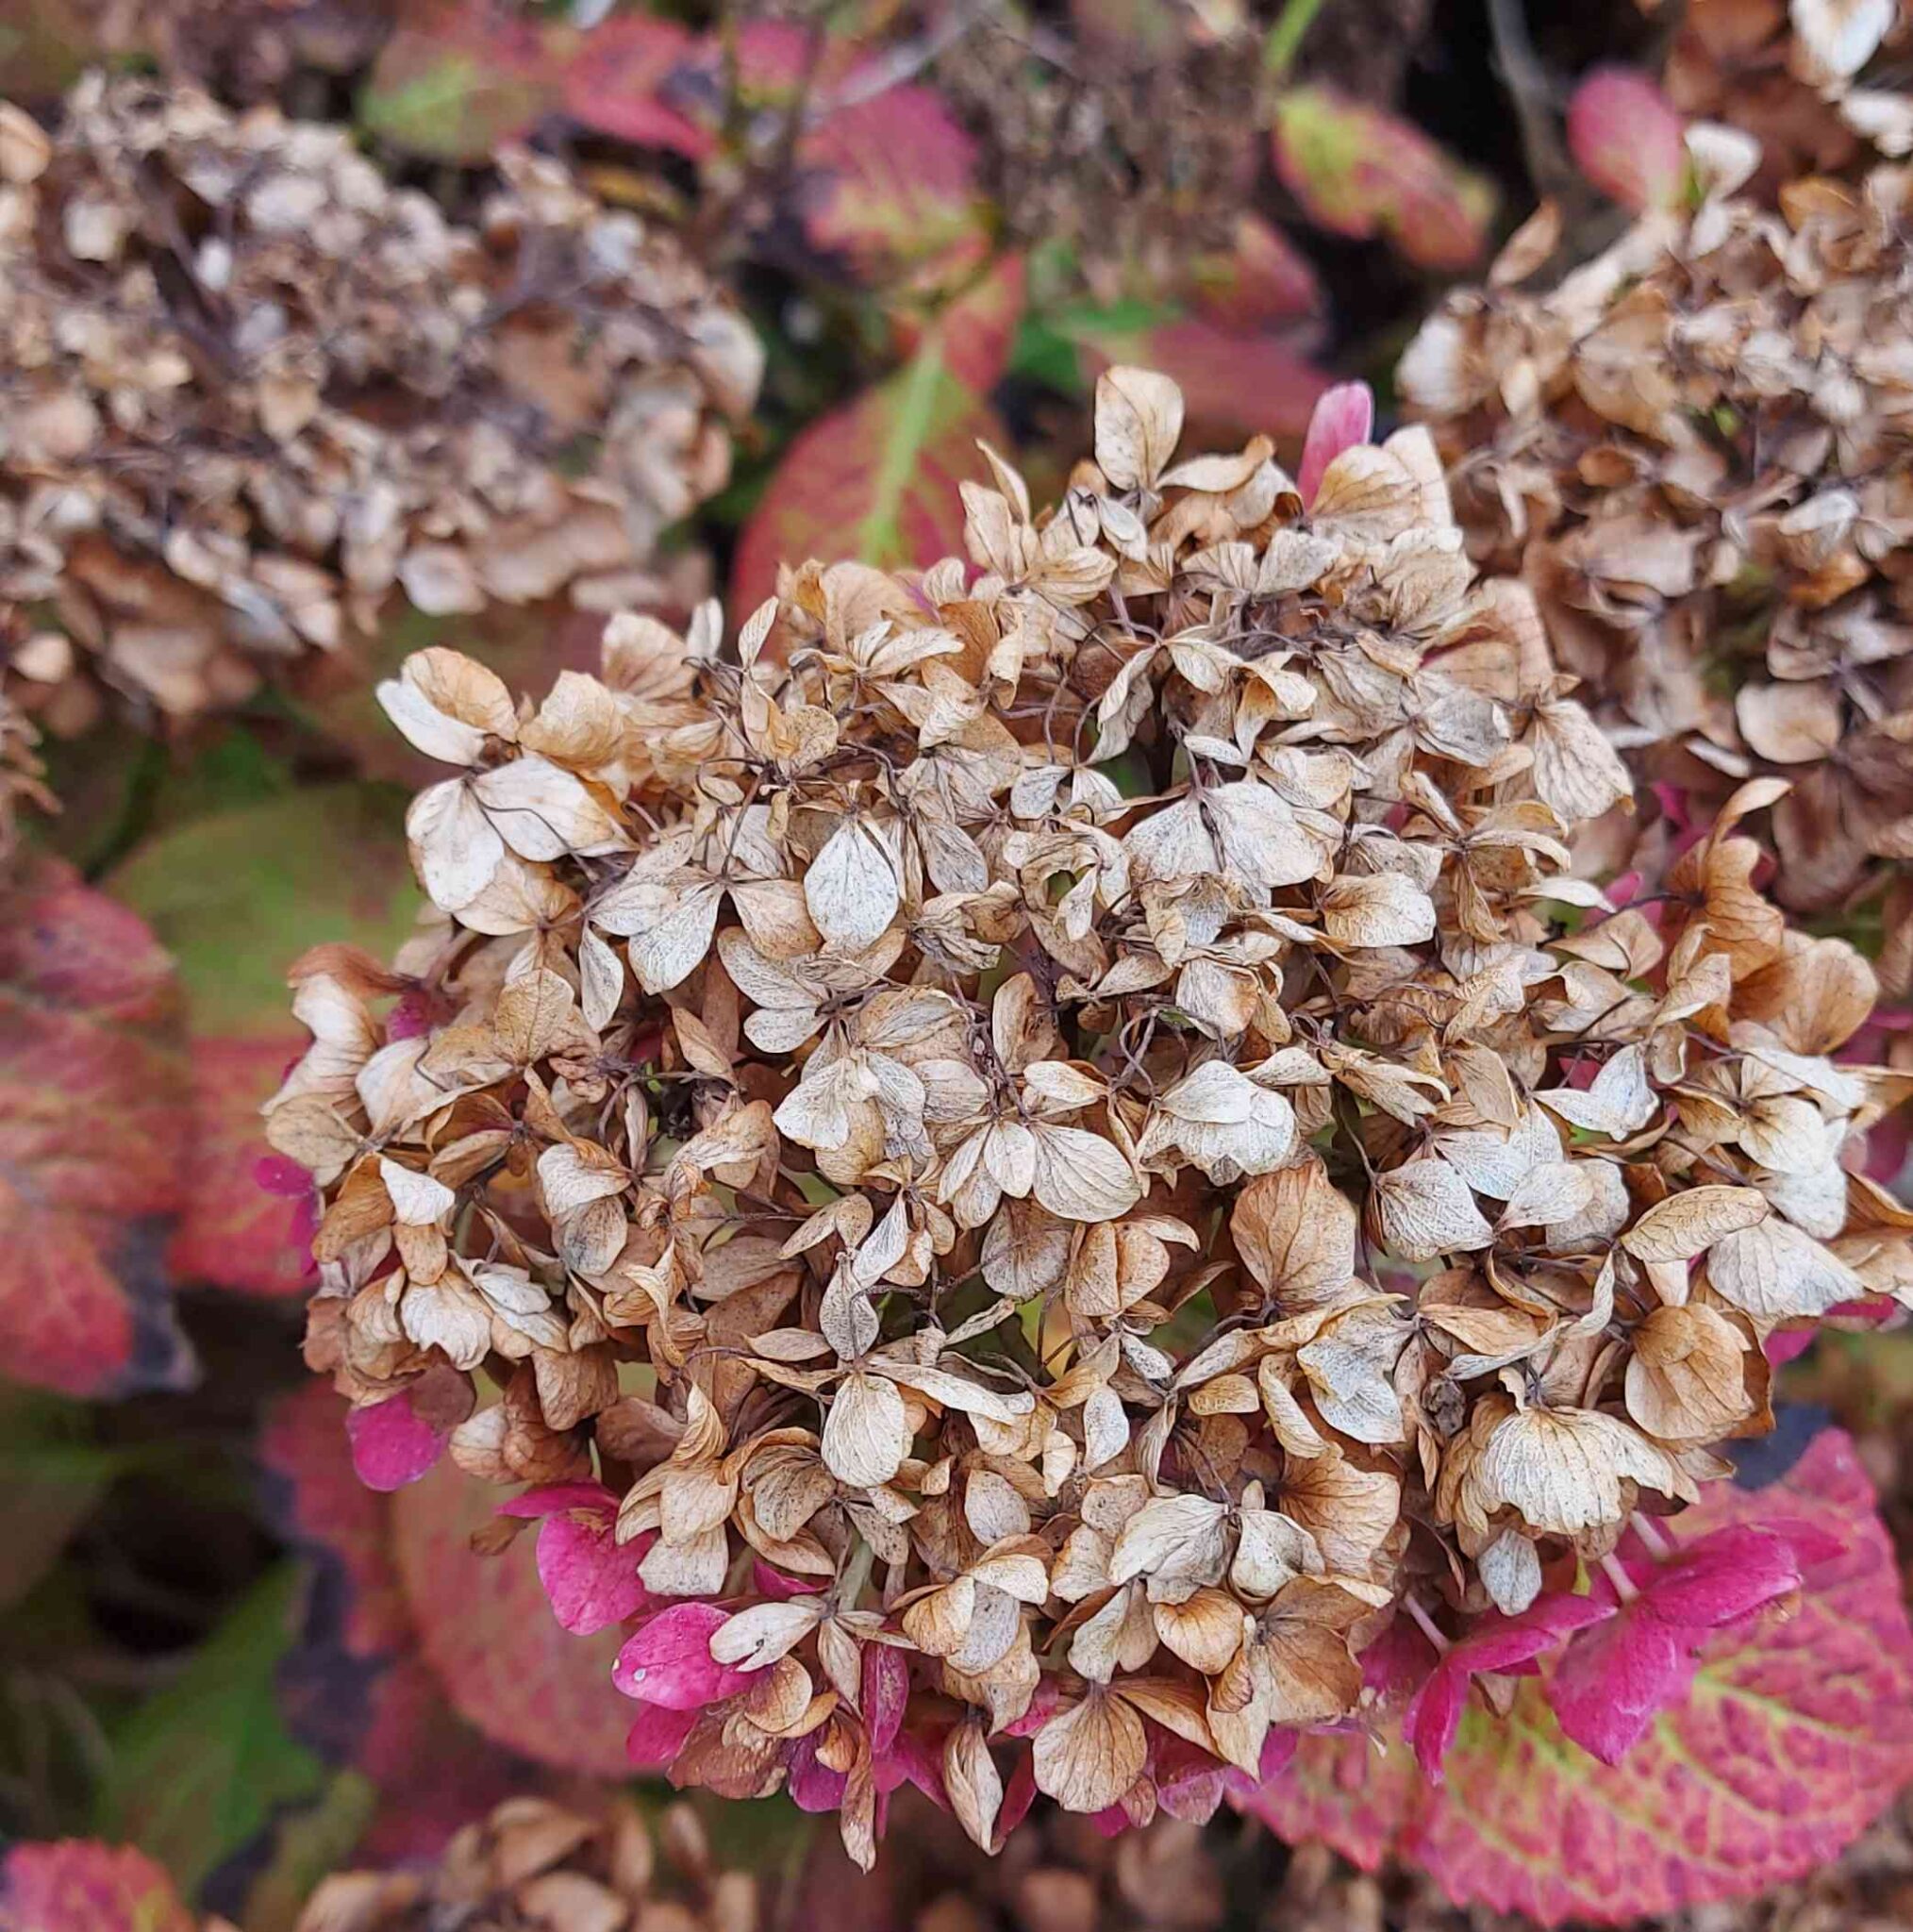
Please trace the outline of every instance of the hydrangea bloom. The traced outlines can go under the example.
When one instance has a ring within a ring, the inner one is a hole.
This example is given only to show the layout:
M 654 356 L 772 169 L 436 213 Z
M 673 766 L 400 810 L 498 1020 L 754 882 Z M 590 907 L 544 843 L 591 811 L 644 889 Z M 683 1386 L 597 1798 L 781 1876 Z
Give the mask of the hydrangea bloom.
M 1469 565 L 1426 432 L 1365 442 L 1366 398 L 1330 397 L 1300 491 L 1260 440 L 1237 453 L 1179 458 L 1180 395 L 1163 377 L 1119 368 L 1099 386 L 1095 454 L 1042 515 L 1007 464 L 965 490 L 970 554 L 907 579 L 851 565 L 793 569 L 725 654 L 712 611 L 684 640 L 636 617 L 613 622 L 601 678 L 569 675 L 535 708 L 456 652 L 421 653 L 381 694 L 396 724 L 448 770 L 408 818 L 431 914 L 392 968 L 329 947 L 298 968 L 296 1005 L 315 1041 L 269 1108 L 270 1136 L 324 1191 L 308 1353 L 363 1408 L 449 1373 L 497 1391 L 392 1429 L 407 1454 L 433 1425 L 474 1477 L 562 1487 L 522 1502 L 567 1618 L 629 1617 L 617 1685 L 641 1707 L 633 1751 L 683 1784 L 832 1805 L 866 1861 L 894 1785 L 920 1782 L 992 1847 L 1036 1790 L 1111 1824 L 1216 1803 L 1226 1773 L 1255 1778 L 1298 1727 L 1345 1720 L 1363 1699 L 1362 1650 L 1405 1609 L 1449 1640 L 1533 1607 L 1549 1568 L 1608 1555 L 1638 1509 L 1672 1510 L 1726 1470 L 1713 1445 L 1768 1426 L 1766 1339 L 1872 1289 L 1905 1291 L 1907 1217 L 1849 1169 L 1884 1077 L 1828 1059 L 1871 1006 L 1871 971 L 1846 945 L 1793 935 L 1750 882 L 1757 852 L 1725 814 L 1653 910 L 1615 910 L 1570 867 L 1575 828 L 1630 796 L 1628 775 L 1555 668 L 1529 593 Z

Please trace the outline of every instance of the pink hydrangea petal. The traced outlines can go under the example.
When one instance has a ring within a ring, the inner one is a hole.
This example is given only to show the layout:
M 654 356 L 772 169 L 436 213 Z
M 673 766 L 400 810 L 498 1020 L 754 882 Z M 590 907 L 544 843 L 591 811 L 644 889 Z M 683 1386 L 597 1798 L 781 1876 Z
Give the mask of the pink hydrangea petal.
M 1469 1673 L 1509 1672 L 1547 1653 L 1577 1632 L 1614 1614 L 1612 1605 L 1599 1597 L 1558 1592 L 1539 1596 L 1528 1609 L 1510 1619 L 1490 1613 L 1449 1655 Z
M 680 1711 L 658 1706 L 643 1706 L 626 1737 L 626 1754 L 633 1768 L 640 1772 L 661 1773 L 667 1770 L 679 1754 L 701 1712 L 695 1709 Z
M 1182 1822 L 1198 1825 L 1206 1824 L 1220 1807 L 1225 1792 L 1224 1770 L 1213 1757 L 1184 1740 L 1165 1736 L 1152 1754 L 1151 1772 L 1160 1807 Z
M 862 1658 L 860 1684 L 862 1713 L 873 1757 L 881 1757 L 890 1752 L 902 1728 L 909 1695 L 909 1667 L 905 1655 L 890 1646 L 873 1643 L 865 1646 Z
M 495 1513 L 511 1518 L 538 1520 L 561 1510 L 594 1509 L 615 1518 L 618 1500 L 600 1484 L 593 1481 L 575 1481 L 534 1487 L 498 1506 Z
M 1801 1566 L 1795 1550 L 1784 1538 L 1749 1525 L 1730 1525 L 1682 1548 L 1651 1576 L 1640 1601 L 1657 1619 L 1677 1628 L 1716 1629 L 1749 1614 L 1799 1586 Z
M 1467 1700 L 1470 1676 L 1465 1661 L 1457 1661 L 1456 1652 L 1450 1652 L 1410 1700 L 1402 1717 L 1402 1732 L 1427 1781 L 1439 1785 L 1443 1780 L 1443 1761 L 1454 1742 Z
M 934 1739 L 914 1731 L 905 1731 L 883 1761 L 899 1768 L 903 1777 L 945 1811 L 951 1808 L 942 1775 L 941 1737 Z
M 998 1815 L 996 1839 L 1000 1844 L 1025 1819 L 1037 1796 L 1033 1753 L 1020 1754 L 1005 1788 L 1004 1799 Z
M 846 1774 L 823 1765 L 818 1758 L 815 1734 L 797 1740 L 790 1755 L 787 1782 L 790 1797 L 799 1809 L 810 1814 L 840 1810 L 847 1784 Z
M 787 1601 L 798 1596 L 820 1593 L 826 1586 L 823 1580 L 791 1575 L 777 1570 L 758 1559 L 753 1565 L 753 1583 L 756 1593 L 760 1597 L 774 1601 Z
M 539 1575 L 554 1613 L 563 1629 L 584 1636 L 639 1615 L 656 1601 L 638 1575 L 639 1566 L 657 1535 L 650 1531 L 624 1547 L 614 1541 L 611 1520 L 582 1520 L 575 1514 L 561 1512 L 548 1516 L 539 1530 L 536 1557 Z
M 416 1413 L 409 1389 L 381 1403 L 350 1410 L 345 1420 L 355 1471 L 365 1487 L 382 1492 L 393 1491 L 424 1477 L 434 1467 L 449 1440 L 450 1428 L 441 1429 Z
M 1090 1822 L 1099 1835 L 1107 1840 L 1117 1838 L 1131 1828 L 1133 1821 L 1121 1802 L 1090 1815 Z
M 1306 434 L 1297 486 L 1305 506 L 1313 506 L 1323 475 L 1333 460 L 1345 450 L 1368 441 L 1373 425 L 1374 405 L 1372 392 L 1365 382 L 1350 382 L 1330 387 L 1317 401 Z
M 1832 1534 L 1819 1524 L 1801 1518 L 1774 1516 L 1767 1519 L 1762 1526 L 1773 1535 L 1783 1538 L 1793 1551 L 1805 1579 L 1811 1573 L 1850 1554 L 1852 1546 L 1849 1541 Z
M 309 1198 L 315 1191 L 311 1172 L 282 1155 L 269 1154 L 256 1160 L 252 1171 L 255 1183 L 264 1191 L 288 1199 L 302 1200 Z
M 1681 1632 L 1636 1604 L 1601 1627 L 1585 1631 L 1571 1644 L 1555 1670 L 1545 1693 L 1564 1733 L 1606 1765 L 1618 1765 L 1649 1728 L 1660 1711 L 1685 1695 L 1697 1668 L 1697 1656 Z
M 677 1603 L 650 1620 L 624 1644 L 613 1666 L 613 1681 L 621 1691 L 642 1702 L 679 1711 L 693 1711 L 728 1697 L 748 1687 L 751 1674 L 715 1662 L 708 1650 L 712 1634 L 729 1621 L 727 1612 L 707 1602 Z

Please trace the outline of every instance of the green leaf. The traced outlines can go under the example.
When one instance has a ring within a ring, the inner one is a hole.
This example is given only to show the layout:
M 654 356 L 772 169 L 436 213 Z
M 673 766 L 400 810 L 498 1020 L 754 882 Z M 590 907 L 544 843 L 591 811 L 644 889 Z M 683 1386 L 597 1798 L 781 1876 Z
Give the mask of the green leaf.
M 286 970 L 302 952 L 322 941 L 346 941 L 386 958 L 409 929 L 417 901 L 403 839 L 403 795 L 381 786 L 341 785 L 312 790 L 191 821 L 146 842 L 108 878 L 113 896 L 143 916 L 175 958 L 187 992 L 193 1033 L 201 1037 L 254 1037 L 289 1032 Z
M 122 1465 L 123 1457 L 85 1441 L 80 1433 L 85 1410 L 25 1396 L 21 1391 L 0 1395 L 0 1610 L 18 1603 L 56 1563 L 66 1543 Z
M 344 1866 L 375 1815 L 379 1794 L 371 1780 L 356 1770 L 339 1772 L 330 1779 L 315 1805 L 289 1815 L 275 1831 L 265 1867 L 247 1889 L 243 1917 L 245 1932 L 296 1932 L 303 1906 L 320 1881 Z
M 164 1863 L 189 1895 L 220 1864 L 254 1840 L 278 1806 L 316 1794 L 325 1783 L 323 1766 L 285 1729 L 276 1700 L 275 1673 L 291 1641 L 302 1591 L 297 1566 L 288 1563 L 269 1573 L 203 1646 L 170 1687 L 149 1699 L 124 1728 L 100 1795 L 97 1824 L 103 1834 L 130 1841 Z
M 422 25 L 402 26 L 385 44 L 358 101 L 358 119 L 367 131 L 418 155 L 472 165 L 488 161 L 499 144 L 522 135 L 562 96 L 559 75 L 539 28 L 482 0 L 480 4 L 446 7 Z

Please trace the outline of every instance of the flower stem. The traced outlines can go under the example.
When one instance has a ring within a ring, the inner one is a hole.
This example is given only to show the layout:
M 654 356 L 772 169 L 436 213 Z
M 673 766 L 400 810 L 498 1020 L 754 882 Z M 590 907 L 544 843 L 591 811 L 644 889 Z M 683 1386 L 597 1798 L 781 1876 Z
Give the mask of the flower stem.
M 1640 1592 L 1618 1557 L 1611 1552 L 1600 1558 L 1603 1571 L 1615 1590 L 1619 1600 L 1624 1605 L 1632 1602 Z
M 1409 1593 L 1404 1600 L 1406 1607 L 1422 1631 L 1439 1655 L 1445 1655 L 1451 1646 L 1451 1641 L 1439 1630 L 1415 1595 Z
M 1636 1511 L 1630 1520 L 1630 1525 L 1640 1541 L 1657 1560 L 1664 1560 L 1672 1553 L 1673 1544 L 1645 1512 Z
M 1271 78 L 1278 81 L 1285 79 L 1304 39 L 1322 8 L 1324 0 L 1289 0 L 1283 11 L 1270 29 L 1264 42 L 1263 62 L 1265 71 Z

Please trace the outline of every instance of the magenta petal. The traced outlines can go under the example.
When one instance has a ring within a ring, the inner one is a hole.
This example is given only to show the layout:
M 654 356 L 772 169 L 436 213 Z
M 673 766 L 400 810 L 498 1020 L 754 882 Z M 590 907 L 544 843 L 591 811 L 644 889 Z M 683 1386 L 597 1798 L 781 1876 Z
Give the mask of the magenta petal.
M 305 1201 L 316 1191 L 311 1173 L 302 1165 L 277 1154 L 270 1154 L 257 1158 L 253 1168 L 253 1180 L 261 1190 L 288 1199 Z
M 1784 1537 L 1747 1525 L 1734 1525 L 1717 1531 L 1680 1550 L 1652 1576 L 1641 1599 L 1655 1616 L 1671 1625 L 1710 1630 L 1730 1624 L 1795 1589 L 1801 1581 L 1797 1552 Z
M 354 1468 L 363 1485 L 376 1491 L 390 1492 L 423 1478 L 436 1463 L 449 1438 L 449 1429 L 440 1430 L 415 1413 L 409 1390 L 378 1404 L 350 1410 L 345 1420 Z
M 1028 1814 L 1037 1794 L 1032 1754 L 1021 1754 L 1006 1785 L 1004 1799 L 998 1814 L 996 1840 L 1001 1845 Z
M 814 1735 L 799 1740 L 792 1748 L 789 1758 L 787 1787 L 793 1803 L 806 1813 L 832 1812 L 840 1809 L 847 1784 L 847 1774 L 825 1767 L 818 1760 Z
M 1196 1825 L 1206 1824 L 1220 1807 L 1224 1794 L 1224 1770 L 1211 1755 L 1178 1738 L 1166 1736 L 1156 1741 L 1151 1759 L 1151 1774 L 1161 1808 L 1174 1818 Z
M 909 1667 L 904 1654 L 889 1646 L 874 1643 L 864 1646 L 859 1691 L 866 1728 L 873 1756 L 880 1758 L 890 1751 L 901 1729 L 909 1695 Z
M 1334 458 L 1347 449 L 1366 441 L 1372 428 L 1374 412 L 1373 393 L 1365 382 L 1350 382 L 1329 388 L 1317 402 L 1307 430 L 1297 486 L 1305 506 L 1313 505 L 1322 475 Z
M 1465 1662 L 1457 1662 L 1456 1652 L 1448 1654 L 1409 1701 L 1401 1720 L 1402 1732 L 1426 1779 L 1433 1785 L 1443 1782 L 1443 1760 L 1454 1742 L 1467 1697 L 1470 1678 Z
M 951 1807 L 943 1779 L 940 1740 L 933 1742 L 918 1732 L 906 1731 L 883 1762 L 900 1767 L 903 1777 L 947 1812 Z
M 1849 1555 L 1852 1549 L 1851 1542 L 1829 1533 L 1820 1525 L 1802 1518 L 1790 1517 L 1771 1517 L 1762 1525 L 1769 1533 L 1784 1539 L 1793 1551 L 1803 1574 Z
M 1684 1694 L 1696 1670 L 1696 1659 L 1678 1631 L 1636 1605 L 1601 1628 L 1586 1631 L 1571 1644 L 1556 1667 L 1545 1693 L 1564 1733 L 1606 1765 L 1617 1765 L 1649 1728 L 1658 1713 Z
M 1484 1617 L 1450 1655 L 1450 1659 L 1469 1673 L 1511 1672 L 1552 1650 L 1578 1631 L 1614 1615 L 1613 1604 L 1599 1597 L 1556 1592 L 1540 1596 L 1528 1609 L 1512 1618 L 1493 1614 Z
M 697 1710 L 678 1711 L 657 1707 L 643 1707 L 626 1737 L 626 1753 L 634 1770 L 659 1774 L 667 1770 L 681 1750 L 700 1714 Z
M 728 1613 L 710 1603 L 690 1602 L 674 1605 L 646 1623 L 620 1650 L 612 1673 L 617 1689 L 640 1701 L 679 1711 L 693 1711 L 737 1693 L 750 1684 L 750 1674 L 715 1662 L 708 1650 L 712 1634 L 729 1621 Z
M 618 1500 L 600 1484 L 592 1481 L 575 1481 L 534 1487 L 498 1506 L 496 1514 L 518 1519 L 539 1519 L 561 1510 L 592 1509 L 615 1517 Z
M 757 1596 L 774 1601 L 786 1601 L 799 1596 L 820 1593 L 826 1585 L 820 1579 L 793 1576 L 777 1570 L 758 1559 L 753 1565 L 753 1587 Z
M 565 1512 L 548 1516 L 539 1531 L 536 1558 L 540 1578 L 557 1622 L 568 1631 L 585 1636 L 640 1614 L 655 1601 L 638 1575 L 638 1567 L 657 1535 L 650 1531 L 622 1548 L 614 1541 L 611 1520 Z

